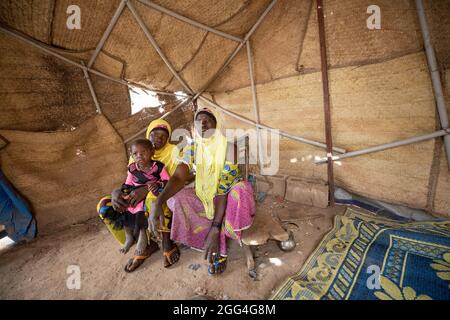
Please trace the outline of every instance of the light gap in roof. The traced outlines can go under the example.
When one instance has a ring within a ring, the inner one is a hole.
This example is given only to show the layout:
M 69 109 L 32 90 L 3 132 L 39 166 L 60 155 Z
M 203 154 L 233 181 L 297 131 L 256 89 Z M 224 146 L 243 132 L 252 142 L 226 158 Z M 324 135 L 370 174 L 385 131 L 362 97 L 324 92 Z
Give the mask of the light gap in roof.
M 157 94 L 150 90 L 144 90 L 140 88 L 130 87 L 129 89 L 131 104 L 131 114 L 133 115 L 137 113 L 146 108 L 159 108 L 159 111 L 162 112 L 164 111 L 163 104 L 159 99 Z

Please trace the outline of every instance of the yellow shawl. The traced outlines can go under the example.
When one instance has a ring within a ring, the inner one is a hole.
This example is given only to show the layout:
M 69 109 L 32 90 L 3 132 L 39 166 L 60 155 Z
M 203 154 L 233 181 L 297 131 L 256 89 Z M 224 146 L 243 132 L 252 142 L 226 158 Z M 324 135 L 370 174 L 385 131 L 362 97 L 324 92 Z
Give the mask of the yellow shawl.
M 160 126 L 166 127 L 169 133 L 169 137 L 167 143 L 159 150 L 155 150 L 155 155 L 154 153 L 153 160 L 161 161 L 165 166 L 170 176 L 172 176 L 176 169 L 177 165 L 177 161 L 178 151 L 177 147 L 169 142 L 171 137 L 172 131 L 170 124 L 166 121 L 162 119 L 156 119 L 149 124 L 146 134 L 146 138 L 149 139 L 151 131 L 157 127 Z M 135 161 L 130 156 L 130 160 L 129 164 Z
M 206 109 L 200 109 L 195 115 L 194 120 L 200 111 L 207 111 L 211 113 L 215 116 L 217 125 L 214 134 L 208 138 L 203 138 L 199 132 L 194 128 L 195 140 L 195 159 L 196 171 L 195 186 L 196 194 L 202 202 L 204 206 L 206 217 L 210 220 L 214 218 L 214 198 L 217 192 L 220 176 L 223 170 L 226 157 L 227 141 L 221 130 L 221 119 L 217 113 Z

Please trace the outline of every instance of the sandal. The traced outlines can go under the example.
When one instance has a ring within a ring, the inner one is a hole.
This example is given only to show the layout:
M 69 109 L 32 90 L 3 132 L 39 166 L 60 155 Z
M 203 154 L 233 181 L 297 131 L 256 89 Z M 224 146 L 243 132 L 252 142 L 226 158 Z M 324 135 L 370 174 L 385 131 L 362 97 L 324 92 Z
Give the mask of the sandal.
M 125 268 L 124 267 L 125 272 L 130 273 L 137 269 L 140 265 L 142 265 L 145 260 L 146 259 L 150 257 L 154 252 L 158 250 L 158 248 L 153 248 L 153 250 L 149 247 L 148 246 L 145 250 L 144 255 L 135 255 L 131 260 L 130 258 L 127 264 L 126 263 Z
M 208 274 L 211 275 L 217 275 L 222 273 L 225 271 L 227 263 L 227 257 L 224 257 L 220 255 L 215 255 L 214 258 L 213 262 L 208 266 Z
M 180 256 L 180 251 L 177 245 L 174 244 L 173 248 L 169 251 L 165 251 L 163 254 L 165 259 L 164 260 L 164 267 L 167 268 L 175 264 L 179 260 Z M 171 264 L 172 256 L 176 253 L 178 254 L 178 258 L 172 263 Z

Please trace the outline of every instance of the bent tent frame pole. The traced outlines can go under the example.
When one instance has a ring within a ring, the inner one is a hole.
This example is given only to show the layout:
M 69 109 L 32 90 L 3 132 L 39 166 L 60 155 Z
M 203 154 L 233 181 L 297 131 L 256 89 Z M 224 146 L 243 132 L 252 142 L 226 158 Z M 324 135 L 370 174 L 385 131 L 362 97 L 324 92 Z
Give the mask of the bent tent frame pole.
M 87 71 L 91 73 L 99 76 L 103 78 L 131 88 L 139 88 L 143 90 L 147 90 L 157 94 L 163 95 L 181 97 L 183 97 L 187 94 L 179 94 L 171 92 L 156 90 L 141 84 L 138 84 L 133 82 L 115 78 L 107 75 L 94 69 L 91 69 L 87 68 Z
M 200 97 L 200 96 L 222 73 L 231 62 L 244 45 L 244 41 L 238 45 L 219 70 L 203 87 L 194 97 L 194 100 Z
M 329 87 L 328 72 L 326 41 L 325 28 L 324 23 L 323 4 L 323 0 L 317 0 L 317 14 L 319 34 L 321 61 L 322 84 L 323 90 L 325 131 L 327 150 L 327 158 L 331 160 L 332 154 L 332 144 L 331 122 L 330 99 Z M 327 172 L 329 192 L 329 198 L 330 206 L 334 206 L 335 202 L 334 193 L 334 182 L 333 161 L 328 161 L 327 166 Z
M 248 41 L 267 14 L 268 14 L 275 4 L 276 4 L 277 0 L 273 0 L 264 11 L 250 30 L 244 38 L 244 41 L 239 44 L 227 59 L 219 70 L 206 84 L 194 97 L 194 100 L 198 98 L 214 81 L 218 78 L 242 48 L 247 41 Z
M 268 14 L 275 4 L 276 4 L 277 0 L 273 0 L 261 15 L 253 26 L 246 35 L 243 40 L 239 39 L 240 43 L 239 44 L 227 59 L 217 73 L 204 85 L 200 91 L 195 94 L 192 100 L 196 100 L 218 77 L 232 61 L 237 54 L 242 48 L 247 41 L 248 41 L 267 14 Z M 157 5 L 152 3 L 154 9 L 158 10 L 157 7 L 160 9 L 164 9 Z M 168 12 L 174 13 L 169 10 L 164 8 L 165 10 L 167 11 L 160 11 L 169 14 Z M 143 3 L 148 4 L 151 1 L 144 1 L 138 0 Z M 191 23 L 182 19 L 180 19 L 188 23 Z
M 199 28 L 221 36 L 230 40 L 241 42 L 243 41 L 243 39 L 226 33 L 208 26 L 201 23 L 192 19 L 186 17 L 168 9 L 163 7 L 156 4 L 151 1 L 145 0 L 137 0 L 151 8 L 175 18 L 182 21 Z
M 112 31 L 123 11 L 125 7 L 127 0 L 122 0 L 119 5 L 113 17 L 103 35 L 95 50 L 95 51 L 88 63 L 88 68 L 92 67 L 95 61 L 95 60 L 102 49 L 105 43 Z
M 128 87 L 135 87 L 151 91 L 155 93 L 163 95 L 176 96 L 180 96 L 184 97 L 185 95 L 176 93 L 158 90 L 155 90 L 149 87 L 120 79 L 114 78 L 94 69 L 89 68 L 69 59 L 49 48 L 39 43 L 35 40 L 17 33 L 6 28 L 0 25 L 0 30 L 6 34 L 12 37 L 22 41 L 44 52 L 81 69 L 86 69 L 88 72 L 120 84 L 124 85 Z
M 240 43 L 239 44 L 227 59 L 222 66 L 214 76 L 204 85 L 200 91 L 195 94 L 192 100 L 196 100 L 218 77 L 226 68 L 232 61 L 237 54 L 242 48 L 247 41 L 248 41 L 267 14 L 268 14 L 275 4 L 276 4 L 277 0 L 273 0 L 261 15 L 253 26 L 245 36 L 243 41 L 239 39 Z M 162 7 L 153 4 L 153 8 L 157 10 L 156 6 L 161 9 Z M 151 1 L 144 1 L 138 0 L 143 3 L 147 4 Z M 160 11 L 168 14 L 170 10 L 166 9 L 168 12 Z M 186 21 L 184 22 L 191 23 Z
M 1 31 L 8 35 L 18 39 L 37 48 L 42 51 L 43 51 L 68 63 L 77 67 L 82 68 L 87 68 L 80 64 L 69 59 L 59 54 L 40 44 L 33 39 L 27 38 L 21 35 L 20 35 L 13 31 L 7 29 L 2 26 L 0 26 L 0 31 Z
M 181 77 L 174 68 L 170 62 L 162 51 L 149 31 L 142 18 L 136 10 L 133 4 L 129 0 L 127 3 L 128 10 L 129 9 L 142 30 L 149 41 L 153 47 L 157 52 L 175 78 L 179 81 L 188 93 L 193 94 L 192 90 L 185 81 Z
M 273 7 L 276 4 L 277 0 L 273 0 L 268 6 L 256 22 L 250 30 L 246 35 L 244 39 L 244 43 L 245 42 L 250 39 L 250 38 L 260 24 Z
M 179 103 L 171 110 L 166 113 L 162 116 L 157 119 L 163 119 L 173 113 L 187 103 L 188 103 L 194 98 L 189 98 L 185 100 L 184 100 Z M 137 137 L 146 132 L 147 128 L 148 127 L 144 127 L 144 128 L 138 131 L 137 133 L 130 137 L 125 140 L 124 139 L 124 144 L 126 144 L 133 140 Z
M 89 89 L 95 105 L 96 106 L 96 110 L 98 114 L 102 114 L 102 111 L 97 98 L 94 88 L 89 75 L 86 68 L 83 68 L 84 77 L 86 80 L 88 84 Z M 82 65 L 84 66 L 84 64 L 82 61 Z
M 427 58 L 429 70 L 431 75 L 432 83 L 437 107 L 441 125 L 441 128 L 445 130 L 449 128 L 449 124 L 447 111 L 441 83 L 440 74 L 436 59 L 434 50 L 431 42 L 428 24 L 422 0 L 416 0 L 417 13 L 418 13 Z M 446 150 L 448 165 L 450 169 L 450 134 L 443 137 Z
M 232 111 L 228 110 L 207 98 L 202 95 L 199 96 L 201 100 L 215 108 L 220 110 L 226 114 L 250 125 L 276 133 L 281 136 L 288 138 L 292 140 L 304 143 L 310 145 L 325 149 L 327 148 L 326 144 L 315 141 L 297 136 L 287 133 L 282 131 L 262 124 L 258 124 L 251 120 Z M 347 150 L 337 147 L 333 147 L 333 151 L 338 153 L 345 154 Z
M 360 150 L 345 153 L 341 155 L 333 156 L 332 161 L 338 161 L 342 159 L 353 157 L 366 154 L 372 153 L 403 146 L 421 142 L 425 141 L 444 136 L 449 136 L 450 132 L 450 128 L 446 130 L 442 130 L 434 132 L 430 134 L 423 135 L 402 140 L 386 144 L 376 146 Z M 323 164 L 329 161 L 327 158 L 325 158 L 315 161 L 315 164 Z
M 252 93 L 253 109 L 256 124 L 260 124 L 260 119 L 258 103 L 254 78 L 253 62 L 251 49 L 250 40 L 246 42 L 247 51 L 248 65 L 249 75 L 251 86 Z M 262 145 L 262 142 L 260 130 L 256 125 L 257 141 L 259 154 L 260 164 L 260 169 L 262 175 L 263 169 L 265 162 Z
M 171 113 L 175 111 L 183 105 L 192 101 L 195 101 L 198 97 L 202 98 L 201 94 L 208 88 L 211 83 L 217 79 L 217 78 L 222 72 L 231 62 L 236 55 L 238 53 L 245 43 L 251 36 L 255 31 L 264 18 L 269 12 L 278 0 L 273 0 L 265 10 L 254 25 L 246 35 L 245 40 L 240 43 L 229 57 L 221 68 L 208 82 L 203 88 L 192 97 L 186 100 L 181 102 L 172 110 L 161 117 L 163 118 L 167 116 Z M 132 140 L 146 131 L 147 128 L 143 128 L 133 136 L 129 138 L 124 141 L 125 144 Z M 170 68 L 170 63 L 165 63 Z M 175 77 L 176 72 L 172 72 Z M 344 149 L 341 153 L 345 153 Z M 130 9 L 132 13 L 134 12 Z M 144 33 L 146 31 L 143 29 Z M 129 3 L 126 4 L 129 6 Z M 150 36 L 152 38 L 150 34 L 148 33 Z

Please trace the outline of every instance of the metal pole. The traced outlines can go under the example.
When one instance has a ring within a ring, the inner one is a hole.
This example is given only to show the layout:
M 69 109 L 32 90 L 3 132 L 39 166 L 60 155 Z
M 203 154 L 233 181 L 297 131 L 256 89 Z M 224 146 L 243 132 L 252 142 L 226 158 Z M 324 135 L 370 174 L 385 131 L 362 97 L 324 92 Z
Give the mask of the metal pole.
M 112 19 L 109 24 L 100 41 L 97 46 L 95 51 L 88 64 L 88 68 L 90 68 L 93 66 L 94 62 L 109 36 L 112 31 L 125 7 L 127 0 L 122 0 L 119 5 Z
M 423 37 L 428 64 L 429 69 L 431 76 L 434 93 L 435 98 L 439 116 L 442 130 L 448 129 L 449 125 L 447 110 L 441 84 L 440 74 L 430 36 L 427 19 L 425 13 L 422 0 L 416 0 L 416 5 Z M 444 138 L 444 142 L 446 150 L 447 155 L 447 159 L 449 168 L 450 168 L 450 136 L 446 135 Z
M 256 124 L 260 124 L 259 106 L 258 105 L 256 90 L 254 79 L 253 61 L 252 56 L 250 40 L 246 42 L 247 51 L 248 67 L 250 80 L 252 93 L 253 109 Z M 264 164 L 265 166 L 265 161 L 262 146 L 262 142 L 260 130 L 257 126 L 256 128 L 257 134 L 257 139 L 260 163 L 260 170 L 262 175 Z
M 199 98 L 211 106 L 220 110 L 226 114 L 239 120 L 246 123 L 256 127 L 274 132 L 282 136 L 290 139 L 296 141 L 315 146 L 321 148 L 325 149 L 327 148 L 326 144 L 318 142 L 308 139 L 293 135 L 287 133 L 262 124 L 258 124 L 255 122 L 231 111 L 226 109 L 225 108 L 210 100 L 202 95 L 200 95 Z M 333 147 L 333 151 L 343 154 L 345 154 L 346 150 L 338 147 Z
M 319 33 L 321 60 L 321 67 L 323 91 L 324 109 L 325 130 L 327 150 L 327 156 L 330 160 L 332 156 L 332 144 L 331 123 L 330 100 L 329 85 L 328 72 L 326 40 L 323 9 L 323 0 L 317 0 L 317 13 Z M 335 202 L 334 193 L 334 182 L 333 161 L 328 161 L 327 167 L 327 171 L 329 191 L 329 196 L 330 206 L 334 206 Z
M 232 61 L 234 58 L 244 45 L 244 41 L 238 45 L 219 70 L 203 87 L 194 97 L 194 99 L 198 98 L 219 76 L 226 68 Z
M 276 4 L 277 0 L 273 0 L 268 6 L 266 9 L 254 25 L 246 35 L 243 42 L 240 43 L 231 54 L 227 59 L 223 65 L 219 70 L 207 83 L 199 92 L 195 95 L 194 100 L 200 96 L 218 77 L 226 68 L 232 61 L 237 54 L 242 48 L 247 41 L 248 41 L 262 21 L 272 8 Z
M 221 36 L 234 41 L 240 42 L 244 41 L 241 38 L 234 36 L 213 28 L 191 19 L 181 15 L 175 12 L 163 7 L 156 4 L 151 1 L 145 0 L 137 0 L 140 2 L 158 11 L 168 15 L 182 21 L 202 29 Z
M 192 100 L 194 98 L 189 98 L 179 103 L 171 110 L 160 117 L 160 119 L 164 119 L 165 118 L 180 108 L 185 104 Z M 145 127 L 132 136 L 128 138 L 124 141 L 124 145 L 125 144 L 133 140 L 140 135 L 145 132 L 146 132 L 147 128 L 148 127 Z
M 85 69 L 89 72 L 104 78 L 126 86 L 130 87 L 132 86 L 151 91 L 162 95 L 179 96 L 184 97 L 184 94 L 178 94 L 171 92 L 163 91 L 159 90 L 155 90 L 149 87 L 131 82 L 126 81 L 122 79 L 118 79 L 114 78 L 94 69 L 89 68 L 69 59 L 32 39 L 26 37 L 15 32 L 0 26 L 0 30 L 6 34 L 24 42 L 44 52 L 79 68 Z
M 84 77 L 86 80 L 88 84 L 89 89 L 95 104 L 97 113 L 100 114 L 102 114 L 102 110 L 101 109 L 94 89 L 88 72 L 87 73 L 87 69 L 83 68 Z M 84 66 L 84 62 L 82 62 L 83 67 Z
M 268 6 L 263 13 L 259 18 L 257 21 L 246 35 L 244 39 L 244 41 L 247 41 L 255 31 L 260 24 L 273 7 L 276 4 L 277 0 L 273 0 Z
M 188 92 L 192 94 L 193 92 L 191 88 L 188 85 L 180 76 L 162 51 L 149 31 L 147 27 L 143 21 L 141 17 L 136 10 L 133 4 L 129 1 L 127 2 L 127 6 L 135 18 L 139 25 L 142 30 L 151 44 L 157 52 L 166 65 L 174 76 L 183 86 Z
M 83 68 L 87 68 L 80 64 L 69 59 L 43 46 L 39 43 L 33 39 L 26 38 L 21 35 L 20 35 L 13 31 L 7 29 L 2 26 L 0 26 L 0 31 L 1 31 L 8 35 L 21 40 L 26 43 L 31 45 L 39 49 L 68 63 L 83 69 Z
M 446 129 L 448 130 L 443 130 L 437 131 L 433 133 L 419 136 L 406 139 L 386 144 L 376 146 L 360 150 L 350 152 L 339 155 L 333 156 L 332 159 L 334 161 L 338 161 L 342 159 L 353 157 L 361 155 L 366 154 L 377 152 L 402 146 L 411 144 L 425 141 L 433 139 L 438 137 L 447 136 L 450 134 L 450 129 Z M 315 161 L 315 164 L 323 164 L 328 162 L 328 158 L 325 158 Z

